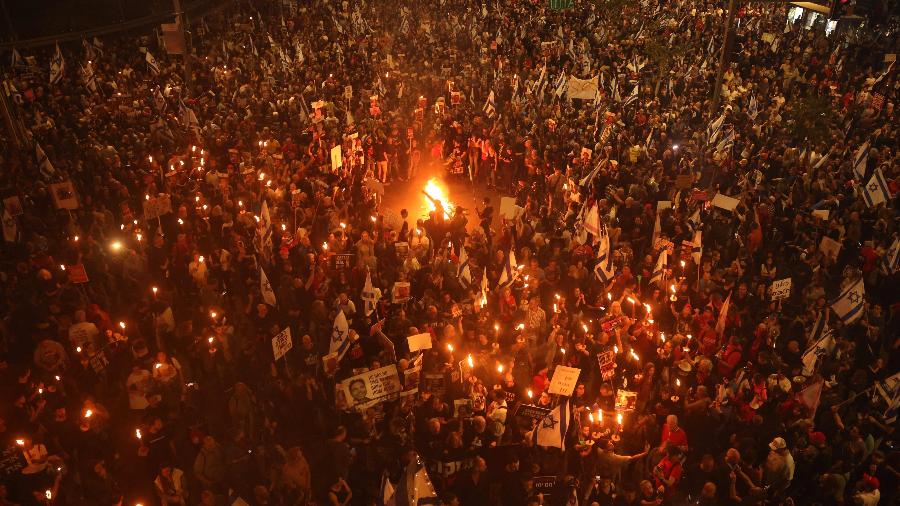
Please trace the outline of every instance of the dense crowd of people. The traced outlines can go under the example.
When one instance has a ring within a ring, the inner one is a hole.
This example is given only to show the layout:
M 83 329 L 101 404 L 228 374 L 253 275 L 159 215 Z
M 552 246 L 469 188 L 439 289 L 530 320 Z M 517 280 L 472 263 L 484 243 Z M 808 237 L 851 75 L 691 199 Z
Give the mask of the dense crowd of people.
M 231 4 L 190 23 L 191 80 L 186 82 L 182 55 L 169 56 L 156 37 L 123 35 L 16 54 L 3 76 L 12 125 L 26 137 L 17 147 L 9 128 L 3 139 L 2 352 L 2 504 L 177 505 L 432 504 L 461 505 L 893 504 L 897 499 L 898 308 L 897 132 L 896 22 L 830 25 L 769 2 L 742 5 L 726 42 L 727 2 L 605 0 L 558 10 L 538 1 L 250 2 Z M 479 205 L 464 210 L 462 197 L 423 192 L 412 183 L 433 172 L 466 180 L 484 196 Z M 389 208 L 385 193 L 412 193 L 432 210 Z M 732 61 L 723 70 L 720 104 L 712 98 L 722 55 Z

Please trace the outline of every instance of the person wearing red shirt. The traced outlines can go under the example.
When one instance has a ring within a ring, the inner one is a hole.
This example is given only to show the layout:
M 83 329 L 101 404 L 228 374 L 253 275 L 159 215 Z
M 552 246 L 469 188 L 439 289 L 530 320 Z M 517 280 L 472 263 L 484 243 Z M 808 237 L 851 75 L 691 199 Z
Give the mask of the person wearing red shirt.
M 688 447 L 688 441 L 686 433 L 679 426 L 677 415 L 668 415 L 666 419 L 666 423 L 663 427 L 660 449 L 664 451 L 675 446 L 682 451 L 686 451 Z
M 683 452 L 678 447 L 670 447 L 665 457 L 654 467 L 653 472 L 654 481 L 658 489 L 668 500 L 677 494 L 678 486 L 683 473 L 682 463 L 684 458 Z

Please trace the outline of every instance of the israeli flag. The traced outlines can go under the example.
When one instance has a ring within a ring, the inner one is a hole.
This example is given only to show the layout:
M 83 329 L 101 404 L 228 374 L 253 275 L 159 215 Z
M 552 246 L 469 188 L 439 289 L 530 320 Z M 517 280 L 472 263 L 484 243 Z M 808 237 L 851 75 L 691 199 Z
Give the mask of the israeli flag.
M 854 156 L 853 163 L 853 169 L 856 176 L 861 180 L 864 178 L 868 159 L 868 155 L 870 147 L 870 143 L 867 141 L 860 147 Z
M 863 280 L 859 279 L 848 287 L 838 298 L 831 302 L 831 306 L 835 313 L 847 324 L 853 323 L 862 316 L 864 308 L 865 298 L 865 292 Z
M 461 247 L 461 249 L 457 271 L 457 277 L 465 288 L 471 285 L 472 279 L 469 263 L 469 261 L 465 247 Z
M 869 181 L 863 188 L 863 197 L 868 207 L 873 207 L 883 202 L 890 201 L 891 195 L 883 175 L 880 169 L 877 169 Z
M 342 310 L 339 311 L 334 320 L 333 328 L 333 332 L 331 337 L 329 353 L 338 353 L 338 361 L 340 361 L 350 346 L 349 329 L 349 324 Z
M 893 244 L 885 255 L 882 260 L 882 266 L 886 273 L 890 274 L 900 269 L 900 238 L 894 240 Z
M 498 284 L 498 289 L 512 285 L 519 276 L 518 264 L 513 250 L 511 249 L 508 254 L 506 263 L 503 268 Z

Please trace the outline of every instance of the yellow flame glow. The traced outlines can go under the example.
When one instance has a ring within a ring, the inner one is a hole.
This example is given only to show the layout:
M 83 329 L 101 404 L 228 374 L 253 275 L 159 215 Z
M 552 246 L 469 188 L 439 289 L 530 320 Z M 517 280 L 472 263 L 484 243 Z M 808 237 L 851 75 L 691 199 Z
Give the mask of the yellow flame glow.
M 425 193 L 433 199 L 441 202 L 444 210 L 445 219 L 449 219 L 451 210 L 455 209 L 455 205 L 449 200 L 448 193 L 446 186 L 436 178 L 430 178 L 427 182 L 423 190 Z M 426 197 L 425 199 L 425 208 L 428 212 L 435 211 L 436 207 L 432 201 Z

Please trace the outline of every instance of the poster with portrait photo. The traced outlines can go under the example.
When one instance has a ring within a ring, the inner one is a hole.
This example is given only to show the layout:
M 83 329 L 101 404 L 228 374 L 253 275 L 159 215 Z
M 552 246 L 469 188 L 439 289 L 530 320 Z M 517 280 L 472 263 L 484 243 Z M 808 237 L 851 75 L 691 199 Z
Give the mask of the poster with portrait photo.
M 396 366 L 392 364 L 381 368 L 359 374 L 346 379 L 341 382 L 341 387 L 348 407 L 360 411 L 388 400 L 396 399 L 402 388 Z

